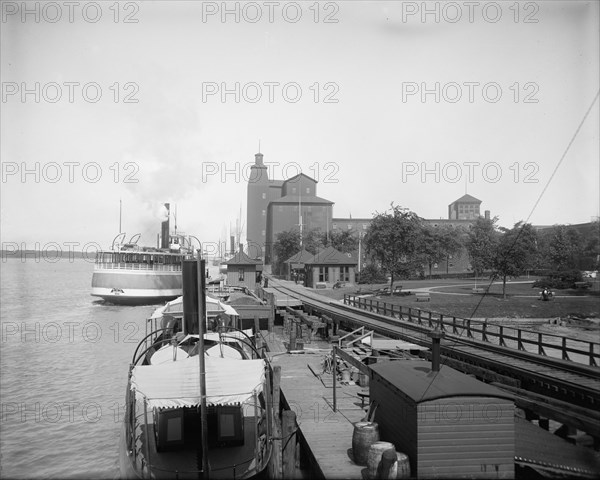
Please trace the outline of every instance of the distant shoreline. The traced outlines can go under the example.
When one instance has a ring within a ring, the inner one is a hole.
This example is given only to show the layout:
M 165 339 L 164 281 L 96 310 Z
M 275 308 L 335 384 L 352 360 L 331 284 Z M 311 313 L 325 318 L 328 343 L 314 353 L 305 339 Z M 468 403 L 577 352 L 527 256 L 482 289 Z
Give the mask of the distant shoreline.
M 89 260 L 91 259 L 95 259 L 96 252 L 67 251 L 63 250 L 32 250 L 29 249 L 25 250 L 16 250 L 14 251 L 0 250 L 0 256 L 3 260 L 12 258 L 22 260 L 36 260 L 45 259 L 51 261 L 57 259 L 65 259 L 76 258 Z

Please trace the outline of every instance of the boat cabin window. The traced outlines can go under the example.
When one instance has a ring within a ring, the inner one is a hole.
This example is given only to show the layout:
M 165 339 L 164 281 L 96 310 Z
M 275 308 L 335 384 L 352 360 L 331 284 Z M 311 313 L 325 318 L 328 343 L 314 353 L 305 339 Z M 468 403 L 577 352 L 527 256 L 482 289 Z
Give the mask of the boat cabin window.
M 154 423 L 155 439 L 158 451 L 182 449 L 184 442 L 184 410 L 181 408 L 171 410 L 159 409 L 154 415 Z
M 181 262 L 181 256 L 176 254 L 171 255 L 158 253 L 154 254 L 149 253 L 127 252 L 101 252 L 96 255 L 96 263 L 131 263 L 151 265 L 155 264 L 168 265 L 179 265 Z
M 244 439 L 243 424 L 242 409 L 240 405 L 221 405 L 217 406 L 217 442 L 221 444 L 232 445 L 243 444 Z

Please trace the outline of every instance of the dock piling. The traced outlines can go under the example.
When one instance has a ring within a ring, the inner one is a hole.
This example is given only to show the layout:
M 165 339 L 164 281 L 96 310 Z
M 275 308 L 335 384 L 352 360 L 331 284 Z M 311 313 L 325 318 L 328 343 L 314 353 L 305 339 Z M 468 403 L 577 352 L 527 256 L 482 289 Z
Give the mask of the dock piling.
M 296 415 L 294 411 L 290 410 L 286 410 L 282 412 L 282 423 L 283 461 L 283 473 L 282 477 L 286 479 L 291 479 L 295 477 L 296 459 Z

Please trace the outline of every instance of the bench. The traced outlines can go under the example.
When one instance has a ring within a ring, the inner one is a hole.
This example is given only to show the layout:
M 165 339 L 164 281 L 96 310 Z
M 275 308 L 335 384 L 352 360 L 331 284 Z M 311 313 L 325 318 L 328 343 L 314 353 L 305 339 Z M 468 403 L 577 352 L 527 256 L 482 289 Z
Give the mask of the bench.
M 399 295 L 403 295 L 402 288 L 402 286 L 400 285 L 396 285 L 398 286 L 395 286 L 393 291 L 392 294 L 397 296 Z
M 374 292 L 376 296 L 387 296 L 391 294 L 390 289 L 389 287 L 386 287 L 379 289 Z
M 417 292 L 415 293 L 416 297 L 416 300 L 417 302 L 422 301 L 430 301 L 430 296 L 429 292 Z
M 326 289 L 327 287 L 326 283 L 324 282 L 317 282 L 315 286 L 316 289 Z
M 361 408 L 363 408 L 364 407 L 365 399 L 369 400 L 370 396 L 369 392 L 357 392 L 358 397 L 361 399 Z
M 574 286 L 575 286 L 576 289 L 589 289 L 593 286 L 592 282 L 575 282 Z
M 489 287 L 476 287 L 472 289 L 473 293 L 479 294 L 482 293 L 488 293 L 488 291 Z

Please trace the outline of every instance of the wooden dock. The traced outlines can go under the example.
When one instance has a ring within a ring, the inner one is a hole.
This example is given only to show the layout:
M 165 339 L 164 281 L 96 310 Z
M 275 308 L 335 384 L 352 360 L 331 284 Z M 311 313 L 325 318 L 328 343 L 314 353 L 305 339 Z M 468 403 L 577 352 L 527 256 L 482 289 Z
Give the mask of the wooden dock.
M 277 309 L 284 309 L 287 307 L 292 307 L 296 308 L 302 306 L 302 301 L 292 296 L 271 287 L 267 287 L 257 286 L 256 293 L 261 299 L 267 301 L 268 304 L 273 305 Z
M 315 338 L 309 343 L 304 344 L 303 353 L 286 353 L 286 344 L 289 339 L 284 338 L 282 326 L 275 326 L 272 332 L 261 331 L 267 342 L 272 365 L 281 367 L 280 385 L 284 406 L 295 411 L 299 437 L 309 467 L 308 478 L 335 478 L 366 479 L 366 467 L 355 464 L 352 459 L 352 446 L 353 424 L 366 416 L 368 401 L 361 407 L 366 392 L 368 398 L 368 390 L 357 385 L 342 385 L 338 382 L 336 390 L 336 412 L 333 411 L 333 380 L 331 374 L 323 373 L 322 360 L 331 350 L 331 344 L 320 338 Z M 582 478 L 597 478 L 597 473 L 600 469 L 600 458 L 591 449 L 571 444 L 542 428 L 516 415 L 515 420 L 515 465 L 522 467 L 532 467 L 546 472 L 563 474 L 567 472 Z M 351 350 L 337 350 L 341 359 L 350 361 Z M 399 347 L 397 341 L 392 339 L 390 344 L 381 339 L 379 347 Z M 295 478 L 307 478 L 297 473 Z
M 323 368 L 321 362 L 323 358 L 330 350 L 331 346 L 323 340 L 316 340 L 304 346 L 304 353 L 285 354 L 282 327 L 276 327 L 272 333 L 264 332 L 269 348 L 273 366 L 281 365 L 281 389 L 284 405 L 295 412 L 299 430 L 299 437 L 310 462 L 310 477 L 363 479 L 362 470 L 366 467 L 355 464 L 351 458 L 352 437 L 354 428 L 353 424 L 365 417 L 367 405 L 361 409 L 361 398 L 357 395 L 364 390 L 359 385 L 336 385 L 336 400 L 337 410 L 333 412 L 333 382 L 331 374 L 321 374 Z

